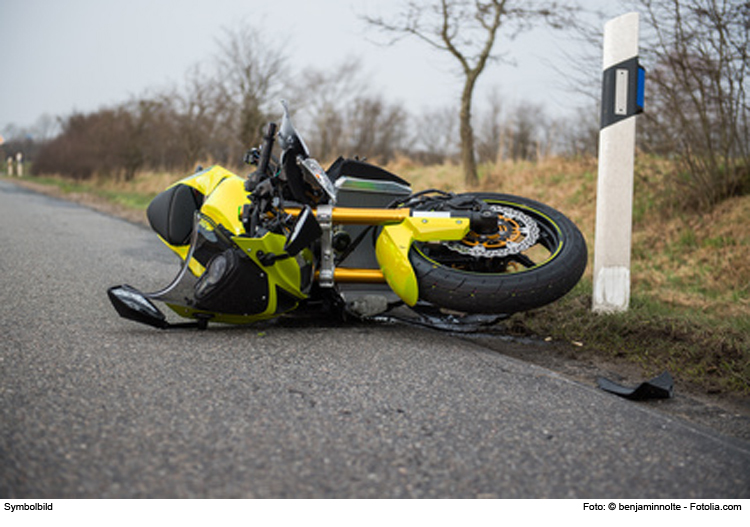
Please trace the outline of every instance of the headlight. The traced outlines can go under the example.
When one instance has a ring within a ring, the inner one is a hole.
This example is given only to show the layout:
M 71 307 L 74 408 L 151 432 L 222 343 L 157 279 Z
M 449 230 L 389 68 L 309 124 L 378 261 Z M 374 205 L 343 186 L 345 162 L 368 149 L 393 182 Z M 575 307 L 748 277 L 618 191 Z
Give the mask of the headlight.
M 196 285 L 195 293 L 195 297 L 199 299 L 207 295 L 222 279 L 226 273 L 228 266 L 227 260 L 225 254 L 221 253 L 212 258 L 204 274 Z

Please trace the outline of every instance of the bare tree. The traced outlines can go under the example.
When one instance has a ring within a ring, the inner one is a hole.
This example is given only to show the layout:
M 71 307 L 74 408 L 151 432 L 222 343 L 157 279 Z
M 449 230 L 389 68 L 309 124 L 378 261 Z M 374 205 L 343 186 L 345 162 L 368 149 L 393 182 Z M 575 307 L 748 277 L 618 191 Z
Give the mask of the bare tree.
M 446 159 L 455 160 L 460 153 L 456 139 L 458 127 L 458 116 L 453 107 L 449 106 L 443 106 L 424 110 L 415 119 L 415 127 L 416 135 L 413 146 L 416 156 L 426 163 L 442 162 Z
M 649 66 L 648 109 L 644 117 L 645 146 L 660 153 L 674 154 L 680 166 L 678 197 L 689 207 L 709 207 L 730 196 L 750 190 L 750 110 L 748 96 L 750 85 L 750 2 L 733 0 L 638 0 L 633 3 L 642 8 L 646 27 L 642 55 Z
M 555 145 L 561 154 L 572 157 L 596 157 L 597 153 L 599 132 L 599 106 L 595 100 L 590 106 L 580 107 L 566 117 L 557 127 L 559 131 L 555 139 Z
M 181 162 L 186 168 L 193 167 L 200 160 L 237 161 L 237 159 L 228 160 L 221 154 L 232 139 L 221 123 L 229 120 L 228 114 L 235 109 L 225 98 L 223 88 L 216 78 L 208 75 L 202 65 L 196 65 L 187 72 L 182 86 L 162 96 L 161 100 L 172 112 L 173 139 L 170 141 L 180 153 Z
M 506 141 L 505 150 L 513 161 L 524 160 L 535 160 L 539 159 L 543 143 L 542 132 L 546 127 L 544 111 L 542 106 L 533 103 L 522 101 L 513 110 L 506 125 L 506 130 L 504 136 Z
M 214 67 L 195 68 L 188 72 L 184 86 L 155 95 L 136 98 L 126 103 L 89 114 L 74 114 L 60 122 L 60 135 L 46 142 L 34 167 L 38 173 L 56 172 L 82 180 L 96 175 L 132 179 L 137 171 L 145 168 L 180 169 L 192 168 L 198 160 L 210 158 L 226 163 L 237 163 L 246 149 L 259 141 L 262 128 L 268 117 L 266 107 L 280 92 L 285 80 L 285 57 L 279 48 L 272 47 L 255 28 L 243 25 L 232 31 L 227 31 L 219 44 L 219 52 Z
M 349 57 L 335 67 L 325 71 L 312 68 L 305 69 L 297 79 L 295 94 L 295 124 L 310 133 L 305 134 L 306 141 L 314 156 L 324 160 L 331 160 L 340 155 L 376 158 L 382 162 L 389 162 L 404 145 L 406 138 L 406 112 L 400 104 L 388 102 L 376 89 L 357 58 Z
M 296 125 L 310 130 L 310 134 L 306 136 L 306 140 L 314 155 L 322 159 L 329 160 L 341 154 L 345 148 L 345 139 L 348 109 L 358 97 L 362 97 L 366 92 L 367 83 L 359 60 L 349 56 L 333 69 L 325 70 L 307 68 L 301 74 L 294 94 L 295 108 L 299 109 L 300 119 L 295 121 Z
M 32 136 L 36 142 L 45 142 L 52 139 L 60 131 L 60 123 L 58 119 L 47 113 L 44 113 L 36 120 L 32 129 Z
M 459 111 L 460 124 L 461 154 L 465 183 L 474 186 L 478 183 L 475 153 L 475 141 L 472 123 L 472 100 L 477 81 L 491 58 L 500 28 L 507 26 L 511 34 L 528 27 L 530 21 L 542 18 L 554 26 L 559 26 L 566 15 L 571 14 L 571 9 L 560 7 L 553 3 L 514 0 L 436 0 L 426 1 L 408 0 L 403 12 L 393 20 L 380 17 L 364 17 L 368 24 L 396 37 L 393 42 L 404 37 L 416 37 L 431 47 L 449 54 L 458 62 L 464 81 Z
M 274 45 L 274 40 L 257 27 L 241 22 L 236 28 L 227 30 L 222 40 L 217 41 L 219 52 L 217 56 L 217 80 L 220 87 L 222 96 L 228 105 L 226 114 L 227 124 L 234 132 L 235 139 L 234 152 L 239 160 L 240 153 L 260 140 L 263 126 L 268 119 L 266 104 L 279 97 L 285 83 L 287 58 L 282 48 Z
M 351 154 L 367 157 L 378 158 L 380 162 L 386 163 L 394 157 L 405 139 L 406 127 L 406 113 L 401 105 L 388 103 L 380 96 L 363 96 L 356 99 L 348 110 L 347 127 L 347 134 L 350 139 L 348 149 Z
M 478 123 L 479 129 L 477 140 L 477 153 L 480 162 L 494 162 L 498 160 L 500 156 L 501 150 L 500 146 L 503 135 L 503 127 L 501 121 L 501 115 L 503 107 L 502 100 L 499 90 L 495 88 L 489 94 L 486 100 L 486 109 L 481 112 L 481 118 Z

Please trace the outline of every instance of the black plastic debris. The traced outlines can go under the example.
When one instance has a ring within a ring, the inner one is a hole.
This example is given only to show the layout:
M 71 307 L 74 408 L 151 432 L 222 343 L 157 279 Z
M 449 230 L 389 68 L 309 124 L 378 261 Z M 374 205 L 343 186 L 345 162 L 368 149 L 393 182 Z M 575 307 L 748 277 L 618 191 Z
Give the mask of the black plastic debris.
M 376 321 L 393 323 L 398 322 L 457 333 L 475 333 L 494 325 L 500 321 L 508 318 L 508 315 L 469 314 L 447 313 L 433 306 L 419 304 L 412 308 L 400 306 L 387 312 L 371 318 Z
M 673 397 L 674 385 L 674 381 L 670 373 L 666 371 L 658 376 L 635 387 L 626 387 L 605 378 L 598 378 L 597 381 L 599 387 L 604 390 L 631 400 L 664 399 Z

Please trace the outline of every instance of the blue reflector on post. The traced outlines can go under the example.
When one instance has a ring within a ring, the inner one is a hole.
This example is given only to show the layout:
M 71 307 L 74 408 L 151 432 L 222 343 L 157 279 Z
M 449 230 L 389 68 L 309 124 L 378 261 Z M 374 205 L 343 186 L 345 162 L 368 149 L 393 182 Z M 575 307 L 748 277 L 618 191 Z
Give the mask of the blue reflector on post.
M 641 66 L 638 66 L 637 81 L 637 95 L 636 100 L 637 112 L 639 113 L 643 112 L 644 108 L 645 90 L 645 74 L 646 76 L 645 68 Z

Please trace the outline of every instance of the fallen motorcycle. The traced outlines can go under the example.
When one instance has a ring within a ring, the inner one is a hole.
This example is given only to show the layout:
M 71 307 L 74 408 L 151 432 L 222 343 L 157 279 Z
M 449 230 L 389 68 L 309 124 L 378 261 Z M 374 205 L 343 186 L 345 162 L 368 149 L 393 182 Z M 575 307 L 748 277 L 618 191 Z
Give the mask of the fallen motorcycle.
M 438 326 L 458 320 L 492 320 L 552 303 L 576 286 L 588 262 L 585 241 L 578 228 L 564 215 L 540 202 L 500 193 L 450 193 L 434 190 L 413 193 L 409 182 L 379 167 L 360 160 L 339 158 L 325 171 L 312 156 L 292 122 L 287 104 L 283 103 L 281 126 L 269 122 L 261 148 L 249 151 L 245 161 L 258 167 L 245 179 L 217 166 L 199 171 L 171 185 L 151 201 L 146 216 L 161 240 L 183 260 L 180 270 L 168 287 L 148 294 L 126 284 L 108 289 L 109 298 L 120 316 L 159 328 L 194 326 L 203 329 L 209 322 L 242 324 L 276 317 L 297 310 L 326 309 L 338 315 L 368 318 L 409 311 L 411 319 Z M 192 323 L 172 324 L 153 301 L 161 302 Z M 276 142 L 281 149 L 278 158 L 272 153 Z

